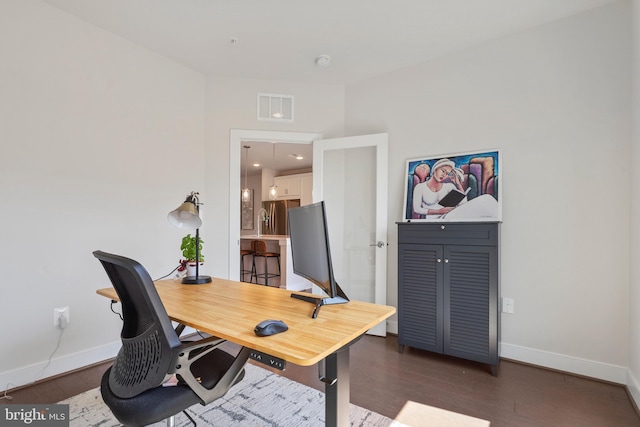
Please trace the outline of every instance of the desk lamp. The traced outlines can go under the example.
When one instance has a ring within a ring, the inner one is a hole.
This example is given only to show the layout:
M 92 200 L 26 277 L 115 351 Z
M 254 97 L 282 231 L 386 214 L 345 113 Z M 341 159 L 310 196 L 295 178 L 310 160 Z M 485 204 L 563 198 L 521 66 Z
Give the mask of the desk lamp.
M 195 228 L 196 250 L 196 272 L 195 276 L 188 276 L 183 278 L 182 284 L 202 284 L 211 282 L 212 280 L 210 276 L 199 275 L 199 266 L 200 262 L 199 245 L 200 247 L 199 231 L 202 221 L 199 215 L 199 201 L 197 192 L 191 192 L 183 203 L 179 207 L 168 214 L 168 218 L 169 222 L 179 228 L 191 230 Z

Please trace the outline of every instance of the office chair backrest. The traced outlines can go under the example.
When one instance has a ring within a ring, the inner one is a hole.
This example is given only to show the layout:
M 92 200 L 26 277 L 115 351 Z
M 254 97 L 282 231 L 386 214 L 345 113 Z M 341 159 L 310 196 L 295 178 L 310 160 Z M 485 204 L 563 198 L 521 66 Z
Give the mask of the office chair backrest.
M 134 260 L 96 250 L 94 255 L 102 264 L 121 302 L 124 321 L 121 334 L 122 346 L 112 367 L 109 379 L 109 386 L 115 395 L 122 398 L 129 398 L 160 385 L 165 380 L 174 358 L 173 349 L 180 345 L 180 341 L 172 326 L 171 322 L 159 297 L 152 280 L 145 268 Z

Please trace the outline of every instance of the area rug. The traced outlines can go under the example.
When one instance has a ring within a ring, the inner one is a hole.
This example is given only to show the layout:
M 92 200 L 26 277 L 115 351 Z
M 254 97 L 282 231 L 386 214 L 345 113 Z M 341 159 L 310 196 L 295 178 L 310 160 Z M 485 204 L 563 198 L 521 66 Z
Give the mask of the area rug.
M 198 426 L 245 427 L 289 427 L 300 426 L 309 427 L 325 425 L 324 393 L 251 364 L 247 364 L 245 369 L 246 373 L 244 379 L 230 390 L 224 397 L 206 406 L 197 404 L 186 410 L 196 422 Z M 103 402 L 98 387 L 58 403 L 69 404 L 70 426 L 84 427 L 93 426 L 108 427 L 120 425 Z M 351 404 L 350 411 L 351 426 L 366 427 L 401 427 L 405 425 L 381 415 L 355 405 Z M 176 427 L 186 427 L 192 425 L 186 416 L 181 413 L 175 416 Z M 167 426 L 165 421 L 154 424 L 152 426 Z

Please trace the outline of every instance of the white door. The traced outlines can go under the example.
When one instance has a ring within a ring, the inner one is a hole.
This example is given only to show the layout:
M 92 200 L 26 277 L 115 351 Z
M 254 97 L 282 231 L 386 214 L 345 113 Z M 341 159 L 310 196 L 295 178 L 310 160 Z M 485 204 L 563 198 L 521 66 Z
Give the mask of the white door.
M 387 133 L 313 141 L 313 202 L 325 201 L 333 267 L 336 280 L 349 299 L 382 304 L 386 304 L 387 229 L 388 136 Z M 368 332 L 373 335 L 386 336 L 386 323 L 382 322 Z

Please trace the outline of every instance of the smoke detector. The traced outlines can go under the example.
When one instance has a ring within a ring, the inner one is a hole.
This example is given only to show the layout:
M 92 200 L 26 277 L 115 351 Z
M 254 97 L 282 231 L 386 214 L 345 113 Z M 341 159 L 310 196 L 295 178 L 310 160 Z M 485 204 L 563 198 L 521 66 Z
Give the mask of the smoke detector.
M 331 57 L 328 55 L 319 55 L 315 60 L 316 65 L 323 68 L 325 67 L 329 67 L 331 64 Z

